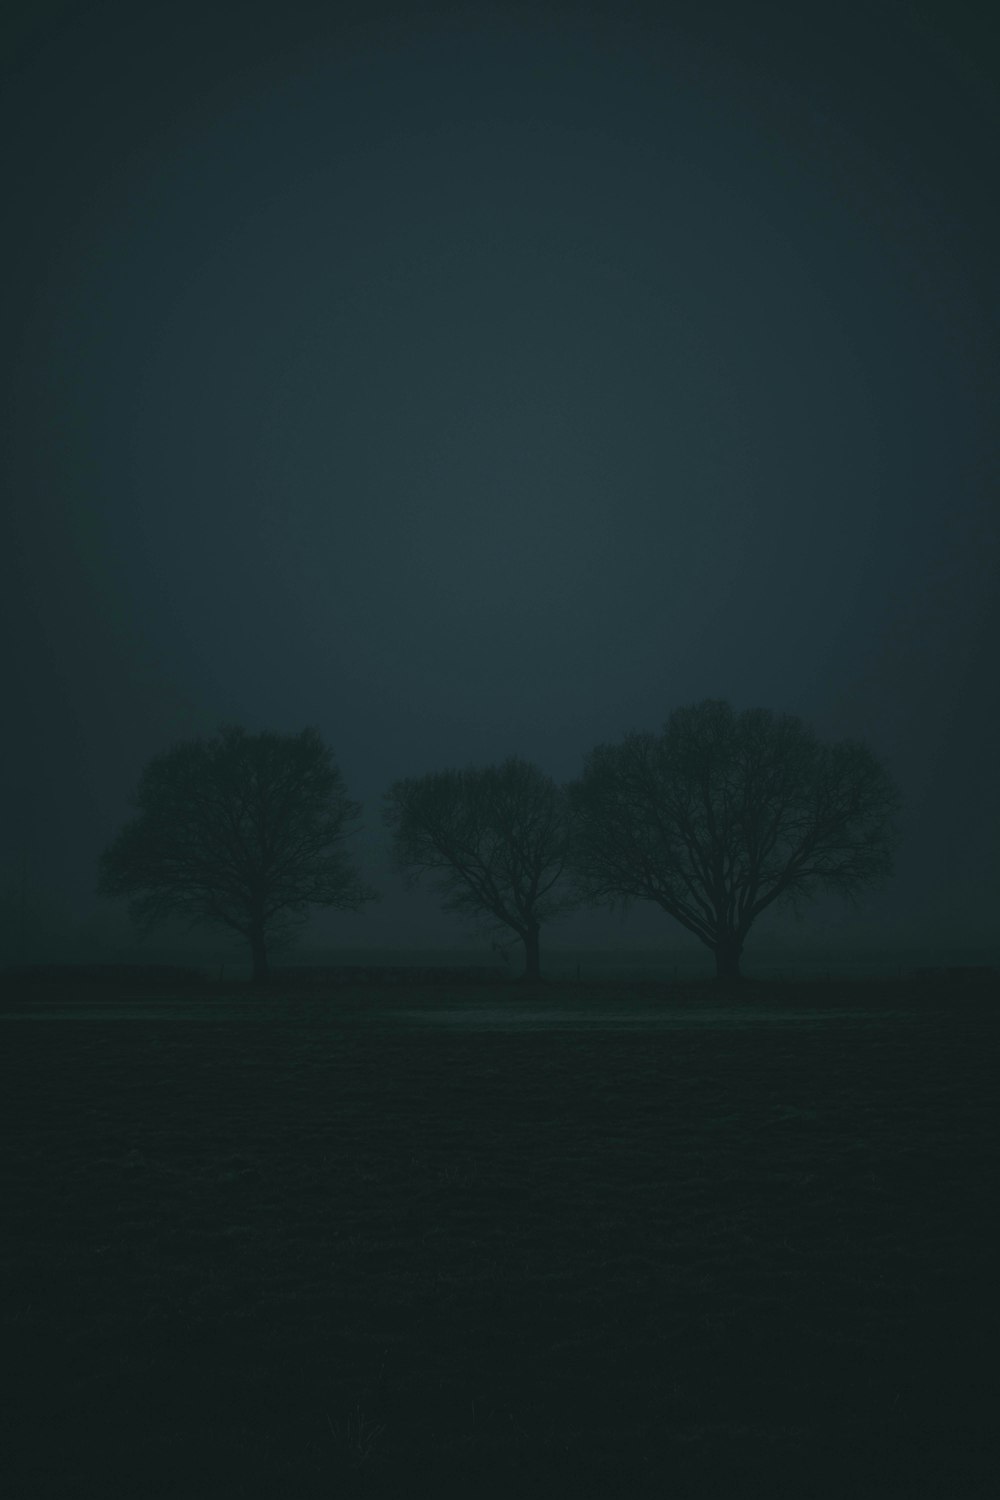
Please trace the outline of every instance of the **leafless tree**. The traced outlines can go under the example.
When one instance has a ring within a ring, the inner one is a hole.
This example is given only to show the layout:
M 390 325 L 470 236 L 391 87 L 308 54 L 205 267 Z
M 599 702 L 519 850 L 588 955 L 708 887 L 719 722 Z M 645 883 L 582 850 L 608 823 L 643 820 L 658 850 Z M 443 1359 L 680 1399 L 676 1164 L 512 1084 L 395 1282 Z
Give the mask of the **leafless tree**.
M 509 929 L 524 943 L 525 980 L 540 978 L 540 929 L 543 924 L 579 903 L 565 878 L 567 831 L 565 795 L 554 781 L 533 765 L 515 756 L 497 766 L 444 771 L 395 782 L 386 795 L 384 816 L 391 833 L 396 862 L 410 884 L 431 873 L 447 911 L 485 920 L 495 929 Z
M 672 712 L 662 734 L 631 733 L 620 744 L 597 746 L 586 759 L 583 777 L 569 788 L 574 830 L 572 861 L 581 893 L 587 900 L 622 906 L 638 899 L 654 901 L 714 951 L 719 979 L 738 979 L 744 942 L 756 918 L 774 903 L 796 904 L 826 889 L 855 901 L 863 888 L 886 879 L 892 870 L 899 796 L 886 770 L 863 743 L 848 741 L 824 746 L 798 718 L 757 708 L 736 714 L 725 701 L 710 700 Z
M 134 800 L 137 813 L 101 856 L 99 891 L 107 896 L 130 896 L 130 915 L 145 928 L 175 916 L 189 920 L 190 925 L 217 924 L 239 932 L 249 942 L 255 982 L 268 979 L 268 947 L 306 919 L 312 906 L 355 910 L 378 895 L 358 878 L 342 844 L 360 814 L 360 806 L 347 797 L 342 776 L 316 729 L 307 729 L 296 735 L 250 734 L 236 726 L 223 728 L 214 739 L 185 742 L 152 759 L 143 770 Z

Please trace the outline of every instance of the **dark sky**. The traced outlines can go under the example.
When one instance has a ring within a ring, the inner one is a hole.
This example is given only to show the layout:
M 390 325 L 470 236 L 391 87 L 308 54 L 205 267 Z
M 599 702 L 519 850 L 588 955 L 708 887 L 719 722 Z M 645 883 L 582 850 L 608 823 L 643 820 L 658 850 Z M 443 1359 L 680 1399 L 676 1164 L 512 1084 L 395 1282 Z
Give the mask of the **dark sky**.
M 321 729 L 367 815 L 360 848 L 384 905 L 321 927 L 344 945 L 462 941 L 430 899 L 406 898 L 383 866 L 380 795 L 394 777 L 522 753 L 562 780 L 578 773 L 585 750 L 706 696 L 803 715 L 824 737 L 865 737 L 895 772 L 907 801 L 898 878 L 856 918 L 822 906 L 803 931 L 852 941 L 992 941 L 998 910 L 997 465 L 1000 65 L 985 5 L 620 4 L 615 6 L 210 4 L 33 4 L 3 23 L 5 238 L 4 361 L 2 858 L 8 887 L 27 859 L 32 902 L 94 932 L 96 857 L 120 825 L 144 761 L 174 741 L 238 721 L 253 729 Z M 683 936 L 655 912 L 627 923 L 625 938 Z M 564 934 L 616 942 L 617 920 L 586 917 Z

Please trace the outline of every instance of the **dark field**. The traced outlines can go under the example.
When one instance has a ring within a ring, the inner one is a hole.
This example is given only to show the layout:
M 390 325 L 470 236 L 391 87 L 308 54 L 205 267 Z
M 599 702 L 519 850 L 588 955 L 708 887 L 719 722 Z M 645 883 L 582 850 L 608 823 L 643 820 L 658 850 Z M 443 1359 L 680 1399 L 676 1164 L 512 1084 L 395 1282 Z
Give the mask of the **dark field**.
M 8 996 L 0 1020 L 4 1102 L 1 1487 L 8 1498 L 226 1500 L 230 1497 L 608 1497 L 935 1496 L 957 1500 L 1000 1493 L 995 1467 L 997 1112 L 1000 1000 L 995 983 L 951 990 L 942 983 L 749 985 L 729 999 L 713 985 L 341 990 L 332 998 L 248 1000 L 238 990 L 106 994 L 55 987 Z

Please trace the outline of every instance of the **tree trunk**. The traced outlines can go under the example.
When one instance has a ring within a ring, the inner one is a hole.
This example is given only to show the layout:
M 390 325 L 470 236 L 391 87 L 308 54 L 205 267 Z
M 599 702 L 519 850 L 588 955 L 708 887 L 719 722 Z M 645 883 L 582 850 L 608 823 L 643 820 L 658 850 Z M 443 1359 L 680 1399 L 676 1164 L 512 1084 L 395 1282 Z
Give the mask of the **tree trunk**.
M 536 981 L 541 978 L 540 963 L 540 931 L 538 927 L 528 929 L 523 936 L 525 951 L 525 964 L 523 979 L 527 982 Z
M 249 932 L 252 960 L 252 976 L 254 984 L 265 984 L 269 977 L 269 967 L 265 936 L 262 925 L 254 925 Z
M 715 949 L 717 979 L 721 981 L 737 981 L 741 978 L 740 969 L 740 962 L 742 950 L 742 941 L 736 934 L 726 934 L 717 941 Z

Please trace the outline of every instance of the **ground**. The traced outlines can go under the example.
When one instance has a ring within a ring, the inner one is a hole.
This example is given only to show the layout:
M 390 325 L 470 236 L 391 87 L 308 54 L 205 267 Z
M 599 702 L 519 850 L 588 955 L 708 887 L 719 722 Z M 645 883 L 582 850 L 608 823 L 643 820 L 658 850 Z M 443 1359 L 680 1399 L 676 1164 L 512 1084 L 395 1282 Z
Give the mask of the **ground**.
M 998 1150 L 996 1087 L 1000 998 L 992 985 L 950 993 L 936 983 L 613 987 L 350 989 L 296 999 L 279 985 L 264 1001 L 238 989 L 39 990 L 7 996 L 0 1019 L 4 1096 L 3 1421 L 0 1473 L 17 1500 L 126 1494 L 189 1500 L 250 1496 L 603 1496 L 982 1496 L 995 1493 L 991 1367 L 997 1315 L 991 1223 Z

